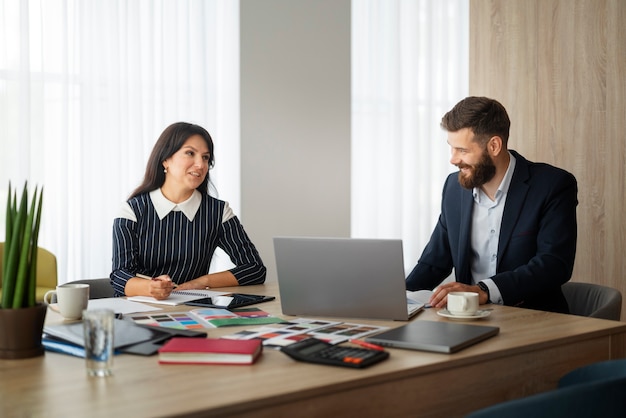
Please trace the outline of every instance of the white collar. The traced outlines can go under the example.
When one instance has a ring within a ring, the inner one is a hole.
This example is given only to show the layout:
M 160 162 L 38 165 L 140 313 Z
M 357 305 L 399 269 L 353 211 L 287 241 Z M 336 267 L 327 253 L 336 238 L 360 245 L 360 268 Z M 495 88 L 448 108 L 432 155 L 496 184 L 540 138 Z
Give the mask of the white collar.
M 201 193 L 195 189 L 190 197 L 190 198 L 183 202 L 177 204 L 167 199 L 163 194 L 160 188 L 152 191 L 149 194 L 158 216 L 161 220 L 171 212 L 174 211 L 182 211 L 189 220 L 192 222 L 200 206 L 202 199 Z
M 516 164 L 516 158 L 508 151 L 510 157 L 509 164 L 506 172 L 496 192 L 496 201 L 501 196 L 508 193 L 508 191 Z M 478 187 L 473 187 L 473 196 L 477 204 L 480 200 L 481 193 L 485 193 Z

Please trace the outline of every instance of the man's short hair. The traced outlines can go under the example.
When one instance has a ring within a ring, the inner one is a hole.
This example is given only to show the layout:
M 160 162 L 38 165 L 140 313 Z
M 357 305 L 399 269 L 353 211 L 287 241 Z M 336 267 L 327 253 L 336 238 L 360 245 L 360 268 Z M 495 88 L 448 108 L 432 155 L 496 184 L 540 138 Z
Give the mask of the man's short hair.
M 448 112 L 443 117 L 441 121 L 441 127 L 449 132 L 455 132 L 465 128 L 470 128 L 475 135 L 474 140 L 485 145 L 490 138 L 494 136 L 499 136 L 502 140 L 505 147 L 508 141 L 510 125 L 510 120 L 506 110 L 502 104 L 495 100 L 485 97 L 479 97 L 471 96 L 462 100 L 458 103 Z

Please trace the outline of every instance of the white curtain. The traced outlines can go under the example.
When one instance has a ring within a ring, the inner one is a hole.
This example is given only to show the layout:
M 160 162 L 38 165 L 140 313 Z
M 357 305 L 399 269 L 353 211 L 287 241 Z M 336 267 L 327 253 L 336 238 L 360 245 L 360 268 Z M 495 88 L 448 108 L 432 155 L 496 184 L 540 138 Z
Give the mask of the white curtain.
M 352 0 L 352 236 L 364 238 L 399 238 L 403 240 L 405 264 L 407 272 L 413 267 L 427 242 L 439 215 L 443 182 L 454 167 L 449 164 L 449 152 L 445 132 L 438 127 L 443 114 L 468 94 L 469 64 L 469 0 Z
M 239 208 L 239 5 L 238 1 L 222 0 L 0 0 L 0 200 L 5 203 L 8 182 L 21 189 L 24 181 L 44 187 L 43 220 L 39 244 L 57 254 L 59 283 L 82 278 L 108 277 L 111 267 L 111 238 L 112 222 L 120 205 L 141 181 L 149 154 L 161 131 L 169 124 L 178 121 L 188 121 L 202 125 L 212 134 L 215 144 L 216 168 L 210 173 L 220 197 L 229 201 L 237 213 Z M 4 224 L 0 225 L 0 237 L 4 237 Z M 3 221 L 5 209 L 3 203 L 0 213 Z

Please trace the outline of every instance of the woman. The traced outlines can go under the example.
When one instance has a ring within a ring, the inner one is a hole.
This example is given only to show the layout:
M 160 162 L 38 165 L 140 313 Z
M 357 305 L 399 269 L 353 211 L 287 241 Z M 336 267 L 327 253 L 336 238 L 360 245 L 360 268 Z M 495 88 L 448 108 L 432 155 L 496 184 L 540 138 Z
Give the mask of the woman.
M 213 142 L 208 132 L 200 126 L 180 121 L 167 127 L 156 143 L 148 162 L 143 182 L 131 195 L 113 224 L 113 270 L 110 277 L 116 296 L 151 296 L 157 299 L 166 299 L 175 286 L 179 290 L 260 284 L 265 282 L 266 269 L 255 247 L 227 203 L 208 195 L 209 171 L 214 165 Z M 209 274 L 209 266 L 216 247 L 222 248 L 229 256 L 235 267 L 227 271 Z

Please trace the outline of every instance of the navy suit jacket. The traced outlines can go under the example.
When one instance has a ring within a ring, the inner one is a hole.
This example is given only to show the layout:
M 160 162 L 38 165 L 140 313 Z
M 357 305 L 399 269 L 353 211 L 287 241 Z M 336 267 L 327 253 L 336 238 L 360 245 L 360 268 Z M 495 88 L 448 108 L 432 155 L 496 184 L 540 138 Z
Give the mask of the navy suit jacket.
M 517 161 L 505 203 L 498 246 L 496 274 L 491 278 L 500 290 L 505 305 L 567 313 L 569 309 L 560 286 L 571 278 L 575 258 L 577 233 L 576 209 L 577 203 L 577 182 L 572 174 L 547 164 L 530 162 L 516 152 L 511 150 Z M 443 281 L 454 269 L 457 282 L 472 284 L 470 259 L 471 255 L 471 227 L 473 204 L 472 190 L 465 189 L 458 183 L 458 173 L 453 173 L 446 180 L 443 191 L 441 214 L 432 235 L 417 264 L 406 279 L 407 290 L 433 289 Z

